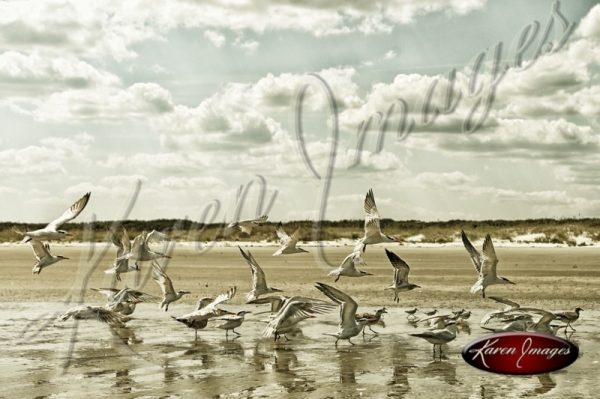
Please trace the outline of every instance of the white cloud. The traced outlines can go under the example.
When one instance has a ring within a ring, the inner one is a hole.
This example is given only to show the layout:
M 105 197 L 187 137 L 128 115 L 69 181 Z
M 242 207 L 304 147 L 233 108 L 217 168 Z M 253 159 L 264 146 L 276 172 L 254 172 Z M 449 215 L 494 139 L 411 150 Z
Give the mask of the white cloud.
M 581 21 L 578 27 L 577 32 L 578 36 L 594 39 L 600 40 L 600 5 L 595 5 Z
M 225 44 L 226 40 L 225 36 L 221 33 L 213 30 L 206 30 L 204 33 L 204 37 L 206 37 L 215 47 L 219 48 L 223 46 Z
M 234 41 L 234 45 L 240 48 L 246 52 L 248 53 L 252 53 L 253 52 L 258 48 L 259 44 L 257 41 L 249 39 L 244 39 L 240 37 L 239 37 Z

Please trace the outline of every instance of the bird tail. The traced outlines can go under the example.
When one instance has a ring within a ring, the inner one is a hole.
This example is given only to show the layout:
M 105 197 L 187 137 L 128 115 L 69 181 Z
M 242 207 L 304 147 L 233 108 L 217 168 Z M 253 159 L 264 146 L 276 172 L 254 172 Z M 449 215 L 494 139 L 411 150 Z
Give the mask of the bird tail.
M 481 281 L 478 281 L 471 287 L 470 292 L 472 294 L 474 294 L 484 289 L 483 288 Z

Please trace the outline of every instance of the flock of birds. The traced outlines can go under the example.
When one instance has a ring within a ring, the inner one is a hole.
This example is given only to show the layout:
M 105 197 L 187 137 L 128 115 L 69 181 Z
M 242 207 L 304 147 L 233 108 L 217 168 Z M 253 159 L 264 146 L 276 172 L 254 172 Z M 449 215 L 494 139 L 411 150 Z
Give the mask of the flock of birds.
M 329 300 L 283 295 L 282 290 L 268 285 L 265 273 L 251 253 L 239 247 L 240 254 L 250 267 L 252 279 L 252 290 L 246 294 L 246 304 L 271 306 L 263 335 L 277 340 L 283 337 L 287 340 L 301 332 L 299 325 L 302 321 L 339 309 L 339 327 L 336 332 L 326 334 L 334 337 L 336 346 L 341 339 L 354 345 L 351 339 L 368 330 L 374 334 L 379 334 L 371 327 L 385 324 L 382 319 L 388 310 L 384 307 L 373 313 L 358 313 L 358 303 L 348 294 L 331 285 L 317 282 L 315 287 Z M 151 262 L 153 280 L 160 286 L 162 299 L 130 287 L 93 289 L 107 297 L 107 303 L 101 306 L 81 305 L 68 310 L 58 320 L 77 319 L 95 319 L 106 323 L 113 327 L 123 327 L 130 319 L 138 303 L 160 300 L 160 308 L 168 311 L 170 304 L 192 292 L 176 291 L 161 261 L 171 256 L 151 249 L 150 243 L 168 241 L 170 237 L 158 231 L 142 232 L 131 241 L 124 226 L 114 226 L 109 232 L 110 240 L 117 249 L 114 265 L 104 272 L 115 275 L 114 281 L 121 281 L 122 274 L 140 270 L 140 262 Z M 480 322 L 482 328 L 492 331 L 533 331 L 555 334 L 561 329 L 575 331 L 571 324 L 577 320 L 582 309 L 578 307 L 572 312 L 555 313 L 532 307 L 524 307 L 507 299 L 491 296 L 492 300 L 505 305 L 503 309 L 487 313 Z M 366 264 L 363 257 L 369 244 L 400 242 L 396 238 L 382 232 L 379 215 L 372 190 L 368 190 L 364 203 L 365 220 L 363 237 L 358 240 L 352 251 L 330 274 L 336 283 L 342 277 L 365 277 L 373 274 L 360 269 Z M 237 289 L 234 285 L 214 298 L 204 297 L 199 299 L 193 311 L 173 319 L 195 330 L 195 336 L 211 322 L 217 322 L 216 327 L 224 330 L 227 338 L 230 331 L 239 336 L 236 329 L 241 327 L 249 311 L 232 312 L 219 307 L 236 296 Z M 89 203 L 90 193 L 86 193 L 60 216 L 42 229 L 24 232 L 17 231 L 23 238 L 22 242 L 31 244 L 36 260 L 32 273 L 38 274 L 45 268 L 67 258 L 51 254 L 47 241 L 60 239 L 69 235 L 61 226 L 77 217 Z M 471 312 L 463 309 L 449 314 L 438 314 L 435 309 L 418 316 L 418 308 L 406 310 L 407 321 L 415 326 L 428 326 L 427 330 L 410 335 L 424 339 L 432 344 L 434 358 L 438 346 L 440 359 L 443 345 L 455 339 L 460 328 L 467 328 Z M 460 235 L 477 273 L 477 280 L 470 290 L 472 294 L 480 292 L 485 299 L 487 287 L 498 284 L 515 284 L 506 278 L 497 275 L 498 258 L 490 235 L 486 236 L 480 253 L 473 245 L 463 230 Z M 409 282 L 410 265 L 393 252 L 385 248 L 385 253 L 394 271 L 392 284 L 384 289 L 393 291 L 393 302 L 400 302 L 400 293 L 422 287 Z M 300 238 L 299 228 L 288 236 L 280 222 L 276 231 L 281 244 L 274 256 L 308 252 L 297 246 Z M 255 227 L 264 224 L 268 219 L 266 215 L 259 218 L 233 222 L 227 226 L 226 232 L 238 231 L 250 235 Z M 498 328 L 490 327 L 490 321 L 497 322 Z

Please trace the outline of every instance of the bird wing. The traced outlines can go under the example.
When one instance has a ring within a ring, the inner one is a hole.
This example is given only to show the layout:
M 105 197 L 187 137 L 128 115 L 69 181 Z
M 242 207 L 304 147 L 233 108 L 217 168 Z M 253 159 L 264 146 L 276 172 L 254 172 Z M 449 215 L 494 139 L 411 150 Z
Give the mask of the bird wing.
M 107 300 L 112 300 L 120 291 L 114 288 L 91 288 L 91 290 L 95 291 L 107 297 Z
M 483 254 L 482 258 L 480 276 L 485 277 L 489 275 L 496 276 L 496 268 L 498 261 L 492 241 L 491 237 L 488 233 L 483 244 Z
M 274 312 L 276 310 L 280 310 L 282 307 L 282 305 L 286 299 L 286 297 L 282 296 L 267 296 L 269 297 L 258 298 L 248 302 L 246 303 L 251 304 L 270 304 L 271 306 L 271 312 Z
M 67 222 L 72 220 L 78 216 L 83 210 L 86 206 L 92 193 L 88 192 L 67 209 L 60 217 L 54 220 L 47 225 L 46 228 L 58 229 L 62 225 Z
M 206 307 L 214 301 L 214 298 L 210 298 L 206 297 L 204 298 L 200 298 L 198 301 L 197 305 L 196 310 L 198 310 L 202 309 Z
M 370 189 L 366 195 L 364 204 L 365 220 L 364 228 L 365 232 L 365 236 L 369 236 L 376 235 L 381 233 L 380 224 L 380 217 L 376 205 L 372 189 Z
M 164 295 L 169 295 L 167 294 L 175 295 L 175 291 L 171 280 L 162 269 L 156 262 L 152 262 L 153 278 L 159 285 Z
M 461 230 L 461 235 L 464 246 L 471 258 L 471 260 L 478 274 L 481 272 L 482 256 L 472 244 L 463 230 Z
M 356 302 L 347 294 L 333 287 L 323 283 L 317 283 L 316 288 L 332 300 L 340 305 L 340 327 L 356 326 L 356 321 L 355 316 L 358 306 Z
M 152 242 L 169 241 L 170 239 L 168 235 L 164 233 L 154 230 L 152 230 L 146 237 L 145 242 L 148 243 Z
M 114 312 L 106 308 L 97 306 L 87 306 L 87 309 L 93 313 L 98 321 L 113 325 L 121 325 L 130 319 L 129 318 L 120 314 L 121 313 Z
M 408 264 L 393 252 L 385 249 L 386 254 L 391 264 L 395 268 L 394 278 L 394 282 L 398 285 L 408 282 L 408 277 L 410 270 L 410 268 Z
M 353 252 L 344 258 L 344 259 L 340 265 L 339 268 L 346 270 L 352 270 L 356 271 L 356 268 L 355 263 L 360 263 L 360 260 L 355 258 L 360 258 L 360 252 Z
M 243 257 L 244 257 L 251 269 L 252 275 L 252 286 L 254 290 L 258 287 L 266 289 L 267 288 L 266 277 L 264 272 L 255 260 L 250 252 L 245 252 L 238 246 Z
M 241 319 L 241 316 L 234 314 L 227 314 L 220 317 L 216 318 L 217 320 L 230 321 L 236 321 Z
M 35 256 L 38 261 L 46 257 L 46 256 L 50 256 L 49 250 L 49 246 L 40 241 L 36 239 L 31 239 L 29 242 L 33 250 Z
M 267 221 L 268 217 L 267 215 L 263 215 L 255 219 L 249 221 L 252 223 L 256 225 L 261 225 L 265 223 Z
M 213 309 L 218 305 L 231 299 L 234 297 L 237 290 L 236 286 L 232 286 L 234 287 L 230 287 L 227 291 L 220 294 L 209 304 L 204 308 L 206 309 Z
M 111 241 L 117 248 L 117 258 L 118 258 L 130 252 L 131 248 L 131 242 L 125 228 L 121 226 L 121 229 L 116 228 L 112 228 L 109 230 L 109 234 Z
M 509 300 L 505 298 L 494 296 L 489 296 L 488 298 L 500 303 L 507 305 L 508 307 L 510 307 L 505 310 L 514 309 L 518 309 L 521 305 L 517 303 Z
M 281 222 L 277 225 L 276 233 L 279 239 L 282 244 L 288 244 L 291 238 L 290 237 L 285 231 Z

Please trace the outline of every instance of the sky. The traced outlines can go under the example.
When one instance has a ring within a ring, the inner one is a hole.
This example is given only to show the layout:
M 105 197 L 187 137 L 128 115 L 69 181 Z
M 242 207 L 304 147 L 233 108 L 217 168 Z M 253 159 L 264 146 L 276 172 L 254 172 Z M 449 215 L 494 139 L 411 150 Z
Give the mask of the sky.
M 88 190 L 93 195 L 80 220 L 183 218 L 209 222 L 253 217 L 267 211 L 271 220 L 362 219 L 364 194 L 372 187 L 382 218 L 429 220 L 600 217 L 600 6 L 595 1 L 487 0 L 278 1 L 215 0 L 93 1 L 0 1 L 0 212 L 0 221 L 49 222 Z M 138 184 L 142 187 L 129 214 L 125 213 Z M 398 135 L 402 123 L 411 131 Z

